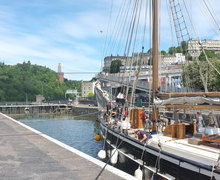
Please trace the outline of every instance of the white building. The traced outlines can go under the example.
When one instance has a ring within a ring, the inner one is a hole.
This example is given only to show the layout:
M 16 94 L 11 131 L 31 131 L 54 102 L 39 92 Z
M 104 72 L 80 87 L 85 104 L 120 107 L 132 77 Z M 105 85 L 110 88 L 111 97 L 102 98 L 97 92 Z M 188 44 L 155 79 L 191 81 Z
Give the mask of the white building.
M 110 70 L 111 62 L 115 60 L 119 60 L 123 63 L 121 64 L 124 65 L 126 64 L 127 57 L 125 56 L 108 56 L 104 58 L 104 64 L 103 71 L 106 72 L 110 72 Z
M 201 55 L 202 48 L 206 50 L 211 50 L 217 52 L 215 53 L 219 53 L 220 51 L 220 40 L 204 40 L 192 39 L 188 41 L 188 51 L 191 56 L 195 57 L 199 57 L 200 53 Z
M 180 64 L 184 64 L 185 62 L 185 56 L 181 53 L 175 53 L 175 55 L 165 55 L 161 56 L 161 65 L 165 65 Z
M 104 64 L 103 71 L 106 72 L 110 72 L 110 70 L 111 62 L 115 60 L 119 60 L 121 61 L 123 66 L 136 66 L 141 60 L 141 65 L 146 65 L 148 63 L 150 56 L 148 53 L 132 53 L 132 56 L 108 56 L 104 58 Z
M 81 85 L 82 87 L 82 97 L 88 97 L 89 92 L 90 93 L 93 93 L 94 95 L 95 82 L 87 81 L 82 81 Z

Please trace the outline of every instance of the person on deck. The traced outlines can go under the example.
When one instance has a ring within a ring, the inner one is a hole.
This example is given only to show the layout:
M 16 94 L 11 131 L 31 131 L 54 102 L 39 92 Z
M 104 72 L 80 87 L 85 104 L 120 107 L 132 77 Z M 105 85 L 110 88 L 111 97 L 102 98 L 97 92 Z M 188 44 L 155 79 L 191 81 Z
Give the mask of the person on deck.
M 142 121 L 144 127 L 146 127 L 146 116 L 144 107 L 143 106 L 142 111 L 140 114 L 140 117 Z
M 106 114 L 109 115 L 111 114 L 112 106 L 111 102 L 107 102 L 109 103 L 106 105 Z
M 196 128 L 197 132 L 200 132 L 200 128 L 203 127 L 204 123 L 202 114 L 199 112 L 197 112 L 196 115 Z
M 147 130 L 149 130 L 151 125 L 151 121 L 149 120 L 149 116 L 147 112 L 145 111 L 144 106 L 141 113 L 140 112 L 140 117 L 142 121 L 144 129 Z
M 219 127 L 216 116 L 214 116 L 214 115 L 211 111 L 208 116 L 208 126 L 214 127 L 218 128 Z
M 116 118 L 119 120 L 121 120 L 123 109 L 121 105 L 122 104 L 119 104 L 116 111 Z
M 136 132 L 135 130 L 135 134 L 137 135 L 139 141 L 144 143 L 149 139 L 147 138 L 151 138 L 151 135 L 150 134 L 146 132 L 141 130 L 137 130 Z
M 128 108 L 129 107 L 125 107 L 124 114 L 124 119 L 128 118 L 129 113 Z
M 165 125 L 163 126 L 167 127 L 169 123 L 168 117 L 167 119 L 162 113 L 160 116 L 160 119 L 159 120 Z

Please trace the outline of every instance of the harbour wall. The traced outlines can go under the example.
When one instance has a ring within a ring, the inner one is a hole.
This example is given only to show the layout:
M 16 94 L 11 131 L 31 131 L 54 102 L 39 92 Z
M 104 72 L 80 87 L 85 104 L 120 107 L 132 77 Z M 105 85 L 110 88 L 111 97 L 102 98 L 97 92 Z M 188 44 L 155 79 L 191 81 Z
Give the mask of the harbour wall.
M 42 104 L 40 105 L 27 105 L 29 106 L 21 105 L 4 105 L 0 106 L 0 112 L 4 114 L 23 114 L 27 113 L 32 114 L 44 114 L 42 113 L 55 114 L 68 113 L 73 115 L 76 116 L 82 116 L 97 117 L 98 112 L 98 108 L 96 106 L 82 105 L 77 105 L 57 104 Z
M 98 113 L 98 109 L 97 107 L 81 106 L 73 106 L 71 112 L 72 110 L 72 115 L 81 116 L 97 117 Z

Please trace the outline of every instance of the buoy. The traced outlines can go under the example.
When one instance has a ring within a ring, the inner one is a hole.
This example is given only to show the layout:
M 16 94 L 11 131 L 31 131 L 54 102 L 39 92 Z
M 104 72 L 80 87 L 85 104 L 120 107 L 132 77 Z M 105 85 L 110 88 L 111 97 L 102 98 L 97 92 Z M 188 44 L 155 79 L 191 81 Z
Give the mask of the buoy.
M 125 163 L 126 163 L 127 159 L 126 160 L 126 156 L 122 155 L 120 156 L 119 154 L 118 158 L 118 162 L 122 164 Z
M 118 151 L 115 147 L 111 152 L 111 158 L 110 162 L 113 164 L 116 164 L 118 160 Z
M 104 150 L 100 150 L 98 153 L 98 157 L 101 159 L 105 159 L 106 157 L 106 151 Z
M 121 126 L 122 130 L 128 129 L 127 128 L 127 122 L 126 121 L 122 121 Z
M 96 134 L 98 135 L 95 135 L 94 139 L 97 141 L 99 141 L 103 138 L 102 137 L 100 134 Z
M 129 122 L 123 121 L 122 120 L 121 127 L 121 128 L 125 130 L 126 129 L 130 129 L 131 128 L 131 124 Z
M 143 176 L 143 173 L 141 169 L 140 170 L 140 165 L 139 168 L 135 170 L 135 171 L 134 175 L 137 179 L 142 180 Z
M 117 130 L 120 130 L 121 128 L 121 122 L 118 121 L 117 124 Z
M 131 123 L 129 122 L 127 122 L 127 128 L 130 129 L 131 127 Z

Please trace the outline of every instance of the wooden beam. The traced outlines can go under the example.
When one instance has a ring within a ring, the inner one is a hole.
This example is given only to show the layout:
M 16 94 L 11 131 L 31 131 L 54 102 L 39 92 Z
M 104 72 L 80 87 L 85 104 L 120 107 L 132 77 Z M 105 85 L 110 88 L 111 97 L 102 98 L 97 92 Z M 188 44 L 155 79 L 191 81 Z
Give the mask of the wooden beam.
M 206 110 L 204 109 L 209 110 L 213 110 L 211 109 L 216 110 L 220 110 L 220 105 L 166 105 L 162 106 L 156 106 L 159 108 L 163 108 L 161 107 L 165 108 L 169 108 L 180 109 L 187 109 L 198 110 L 202 109 L 200 110 Z
M 216 97 L 220 96 L 220 92 L 191 92 L 189 93 L 166 93 L 162 94 L 164 93 L 159 93 L 158 96 L 161 97 L 184 97 L 184 96 L 188 97 L 199 96 L 212 97 Z

